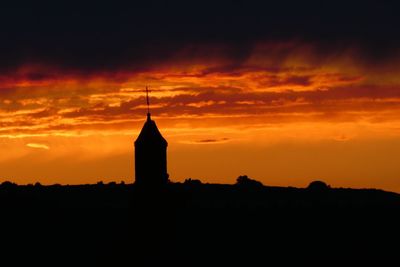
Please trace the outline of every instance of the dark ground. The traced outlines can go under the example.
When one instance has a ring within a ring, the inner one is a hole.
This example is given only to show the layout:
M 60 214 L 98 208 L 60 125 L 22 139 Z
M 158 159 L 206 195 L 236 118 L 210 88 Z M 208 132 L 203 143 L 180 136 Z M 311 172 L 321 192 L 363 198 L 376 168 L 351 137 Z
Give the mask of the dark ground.
M 233 265 L 252 266 L 312 265 L 317 266 L 361 266 L 365 264 L 388 265 L 390 260 L 398 260 L 400 195 L 377 190 L 331 189 L 307 189 L 252 186 L 197 184 L 171 184 L 163 188 L 147 189 L 122 184 L 67 186 L 18 186 L 4 182 L 0 187 L 1 237 L 0 261 L 2 266 L 58 266 L 62 265 L 77 266 L 160 266 L 229 266 Z

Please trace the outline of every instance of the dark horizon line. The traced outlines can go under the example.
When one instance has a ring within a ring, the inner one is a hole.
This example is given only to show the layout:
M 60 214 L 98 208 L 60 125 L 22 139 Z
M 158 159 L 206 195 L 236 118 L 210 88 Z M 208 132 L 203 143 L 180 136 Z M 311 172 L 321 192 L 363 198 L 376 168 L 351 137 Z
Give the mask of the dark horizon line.
M 119 182 L 113 181 L 107 182 L 99 181 L 95 183 L 69 184 L 56 183 L 52 184 L 43 184 L 38 181 L 34 183 L 20 184 L 13 182 L 9 180 L 6 180 L 0 183 L 0 188 L 9 186 L 20 187 L 70 187 L 93 186 L 130 186 L 128 187 L 137 186 L 134 182 L 127 183 L 122 180 Z M 262 183 L 256 186 L 252 185 L 248 186 L 251 188 L 262 188 L 285 189 L 312 189 L 312 183 L 321 183 L 325 184 L 327 190 L 367 190 L 380 191 L 400 195 L 400 192 L 391 191 L 379 188 L 367 187 L 333 187 L 327 184 L 321 180 L 312 180 L 308 185 L 304 187 L 289 186 L 270 185 L 266 185 Z M 224 186 L 247 187 L 247 185 L 241 185 L 237 183 L 218 183 L 202 182 L 201 180 L 188 178 L 183 181 L 171 181 L 166 185 L 176 185 L 199 186 Z M 251 180 L 257 182 L 259 181 Z

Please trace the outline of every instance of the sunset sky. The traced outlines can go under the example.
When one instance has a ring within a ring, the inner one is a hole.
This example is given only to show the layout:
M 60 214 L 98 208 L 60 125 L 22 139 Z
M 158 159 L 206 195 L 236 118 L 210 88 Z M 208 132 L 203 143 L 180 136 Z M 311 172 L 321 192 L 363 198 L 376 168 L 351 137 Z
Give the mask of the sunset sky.
M 42 5 L 4 7 L 1 12 L 0 81 L 0 181 L 8 180 L 21 184 L 40 182 L 44 184 L 73 184 L 118 181 L 133 182 L 134 173 L 133 144 L 146 118 L 145 86 L 149 86 L 152 116 L 168 143 L 168 170 L 171 181 L 182 181 L 189 177 L 212 183 L 234 183 L 237 176 L 245 174 L 268 185 L 305 187 L 312 180 L 323 180 L 334 187 L 378 188 L 400 192 L 400 43 L 399 18 L 393 5 L 364 0 L 362 6 L 339 1 L 324 5 L 314 2 L 295 4 L 289 2 L 261 5 L 227 1 L 192 4 L 151 1 L 146 4 L 125 6 L 91 5 L 76 5 L 50 2 Z

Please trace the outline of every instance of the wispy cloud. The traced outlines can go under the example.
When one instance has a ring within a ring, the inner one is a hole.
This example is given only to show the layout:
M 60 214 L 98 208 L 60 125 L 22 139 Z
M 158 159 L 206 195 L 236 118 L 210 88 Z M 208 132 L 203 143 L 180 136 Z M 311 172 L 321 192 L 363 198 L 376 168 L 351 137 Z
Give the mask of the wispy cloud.
M 48 150 L 51 148 L 47 145 L 38 143 L 29 143 L 25 145 L 28 147 L 38 149 L 43 149 Z

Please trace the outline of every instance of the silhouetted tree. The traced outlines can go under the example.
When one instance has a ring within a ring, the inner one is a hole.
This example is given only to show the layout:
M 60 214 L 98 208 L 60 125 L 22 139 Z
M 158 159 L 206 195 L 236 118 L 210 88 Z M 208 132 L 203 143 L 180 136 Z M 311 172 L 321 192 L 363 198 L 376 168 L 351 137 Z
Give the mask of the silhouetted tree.
M 5 189 L 7 189 L 16 188 L 17 186 L 18 185 L 14 183 L 9 181 L 3 181 L 5 182 L 1 183 L 1 187 Z
M 262 183 L 256 180 L 250 178 L 246 175 L 242 175 L 237 178 L 236 183 L 237 186 L 246 187 L 262 187 L 263 185 Z
M 325 183 L 325 182 L 316 180 L 318 181 L 313 181 L 308 185 L 307 189 L 310 190 L 317 192 L 320 192 L 325 191 L 330 189 L 330 186 Z
M 188 178 L 186 179 L 185 179 L 184 183 L 185 185 L 196 186 L 201 185 L 202 183 L 201 181 L 197 179 Z

